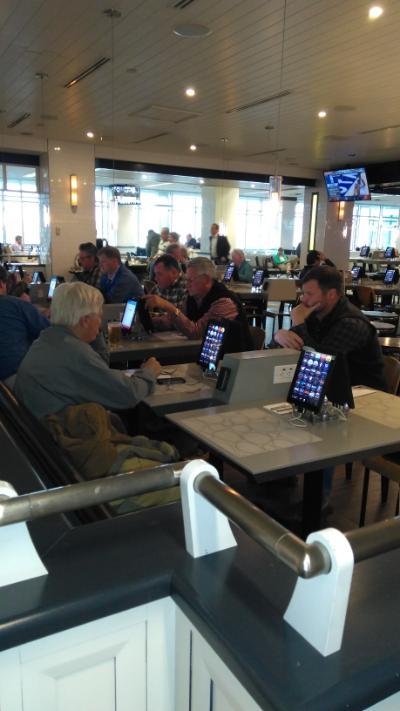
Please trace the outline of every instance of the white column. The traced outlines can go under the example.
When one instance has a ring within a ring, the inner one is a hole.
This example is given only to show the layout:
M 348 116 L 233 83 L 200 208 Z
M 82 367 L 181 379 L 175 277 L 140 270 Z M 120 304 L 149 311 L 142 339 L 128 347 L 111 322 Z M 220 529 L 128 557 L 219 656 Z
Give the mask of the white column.
M 95 165 L 94 146 L 90 144 L 76 143 L 65 141 L 48 141 L 48 177 L 50 212 L 50 262 L 48 272 L 70 278 L 69 270 L 72 265 L 80 243 L 89 241 L 94 242 L 96 238 L 95 215 L 95 176 L 94 169 Z M 78 205 L 75 212 L 70 205 L 70 175 L 76 175 L 78 184 Z M 62 150 L 54 150 L 56 146 Z
M 281 246 L 285 249 L 293 249 L 293 237 L 294 227 L 295 211 L 297 200 L 282 199 L 282 204 L 281 236 Z
M 325 237 L 327 203 L 326 192 L 325 188 L 319 186 L 311 188 L 307 187 L 304 190 L 304 207 L 300 262 L 303 266 L 306 262 L 306 258 L 309 247 L 309 241 L 311 214 L 311 205 L 313 192 L 318 194 L 318 205 L 316 219 L 315 243 L 314 248 L 323 250 Z
M 202 251 L 209 251 L 210 245 L 209 246 L 210 227 L 212 223 L 216 221 L 215 214 L 216 191 L 214 187 L 202 186 L 201 194 L 202 196 L 202 224 L 201 247 Z
M 347 202 L 341 203 L 329 202 L 327 209 L 326 228 L 324 238 L 323 246 L 320 247 L 327 257 L 333 261 L 338 269 L 348 269 L 348 263 L 350 250 L 353 210 L 353 202 Z M 341 212 L 340 208 L 340 204 L 343 208 Z
M 239 195 L 239 188 L 216 187 L 216 206 L 215 204 L 216 217 L 215 222 L 220 223 L 220 233 L 227 236 L 232 249 L 236 246 L 236 225 Z

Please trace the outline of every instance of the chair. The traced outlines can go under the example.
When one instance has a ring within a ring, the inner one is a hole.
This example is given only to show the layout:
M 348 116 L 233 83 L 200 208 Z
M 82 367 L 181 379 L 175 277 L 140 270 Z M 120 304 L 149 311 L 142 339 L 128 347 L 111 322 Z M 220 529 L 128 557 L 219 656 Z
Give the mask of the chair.
M 388 493 L 389 480 L 396 481 L 400 486 L 400 458 L 399 454 L 391 455 L 370 457 L 362 461 L 365 467 L 362 498 L 359 523 L 360 527 L 364 526 L 368 494 L 370 470 L 375 471 L 385 478 L 381 480 L 381 502 L 386 504 Z M 400 362 L 392 356 L 383 356 L 385 374 L 388 385 L 388 390 L 391 394 L 398 395 L 400 383 Z M 399 493 L 397 499 L 395 516 L 399 514 Z
M 250 334 L 253 340 L 255 350 L 259 350 L 264 349 L 265 345 L 265 337 L 266 335 L 264 329 L 256 326 L 249 325 Z
M 285 304 L 287 303 L 290 307 L 297 302 L 298 296 L 297 292 L 296 281 L 288 278 L 284 278 L 280 279 L 270 279 L 267 283 L 267 302 L 264 317 L 273 319 L 273 333 L 275 329 L 275 321 L 277 317 L 279 326 L 282 329 L 283 315 L 289 315 L 290 311 L 285 311 Z M 281 302 L 278 311 L 271 310 L 269 307 L 270 302 Z
M 375 303 L 374 296 L 374 292 L 372 288 L 365 286 L 358 285 L 353 287 L 353 288 L 359 308 L 362 308 L 373 311 Z

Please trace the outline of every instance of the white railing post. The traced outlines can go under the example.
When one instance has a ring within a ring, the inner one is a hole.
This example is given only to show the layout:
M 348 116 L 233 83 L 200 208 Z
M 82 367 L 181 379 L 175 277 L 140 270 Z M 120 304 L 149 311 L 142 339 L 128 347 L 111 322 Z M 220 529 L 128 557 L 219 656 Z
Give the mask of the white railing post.
M 289 605 L 283 618 L 315 648 L 323 655 L 327 656 L 339 650 L 341 646 L 350 590 L 354 564 L 354 558 L 352 548 L 344 535 L 336 529 L 331 528 L 309 534 L 307 543 L 321 543 L 328 551 L 331 558 L 331 569 L 329 573 L 308 579 L 298 578 Z
M 33 543 L 26 523 L 22 522 L 0 527 L 0 546 L 1 554 L 0 577 L 0 587 L 36 577 L 47 575 L 47 570 L 40 558 Z M 10 483 L 4 481 L 0 481 L 0 497 L 12 498 L 18 495 Z
M 182 505 L 186 546 L 187 552 L 195 558 L 236 546 L 237 544 L 226 516 L 220 512 L 194 489 L 194 481 L 198 475 L 205 472 L 219 479 L 219 475 L 215 467 L 202 460 L 196 460 L 188 463 L 183 469 L 180 480 Z

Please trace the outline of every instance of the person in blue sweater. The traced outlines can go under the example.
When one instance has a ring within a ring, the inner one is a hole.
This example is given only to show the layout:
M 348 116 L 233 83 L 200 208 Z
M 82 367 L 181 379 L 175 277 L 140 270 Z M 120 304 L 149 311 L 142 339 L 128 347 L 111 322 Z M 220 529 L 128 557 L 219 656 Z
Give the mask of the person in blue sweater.
M 34 305 L 22 299 L 7 295 L 7 271 L 0 266 L 0 380 L 7 380 L 16 373 L 20 364 L 31 345 L 39 336 L 42 330 L 50 326 L 49 322 L 37 309 Z
M 134 299 L 142 297 L 144 292 L 136 276 L 126 267 L 121 262 L 121 255 L 117 248 L 108 246 L 101 249 L 98 253 L 99 264 L 103 275 L 100 280 L 99 288 L 103 294 L 105 303 L 125 303 L 130 299 Z

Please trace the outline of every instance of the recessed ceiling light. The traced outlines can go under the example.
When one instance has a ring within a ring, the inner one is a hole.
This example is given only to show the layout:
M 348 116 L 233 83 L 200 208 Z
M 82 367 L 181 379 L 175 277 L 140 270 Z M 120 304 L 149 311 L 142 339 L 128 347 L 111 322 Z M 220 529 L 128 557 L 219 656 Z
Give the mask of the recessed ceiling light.
M 197 146 L 195 144 L 191 144 L 190 146 L 190 150 L 192 151 L 196 151 L 197 150 Z
M 204 179 L 200 179 L 199 183 L 200 181 L 200 184 L 204 184 L 205 180 L 204 182 Z
M 322 110 L 318 112 L 318 117 L 321 118 L 325 118 L 327 116 L 327 112 L 324 110 Z
M 144 174 L 141 175 L 143 176 L 141 176 L 143 180 L 147 180 L 148 179 L 148 175 Z
M 253 183 L 251 183 L 251 188 L 255 188 L 257 186 Z
M 383 8 L 379 6 L 373 6 L 369 8 L 369 10 L 368 15 L 371 20 L 379 18 L 383 13 Z
M 196 90 L 192 87 L 187 87 L 185 91 L 186 96 L 191 97 L 195 96 L 196 94 Z
M 86 137 L 89 138 L 94 138 L 94 133 L 91 131 L 87 131 L 86 133 Z
M 211 34 L 212 30 L 205 26 L 200 24 L 183 24 L 173 28 L 173 33 L 177 36 L 183 38 L 190 38 L 205 37 Z
M 54 146 L 54 151 L 61 151 L 61 147 L 59 146 Z

